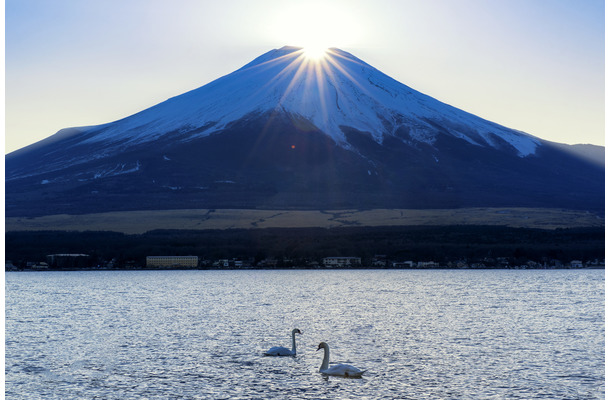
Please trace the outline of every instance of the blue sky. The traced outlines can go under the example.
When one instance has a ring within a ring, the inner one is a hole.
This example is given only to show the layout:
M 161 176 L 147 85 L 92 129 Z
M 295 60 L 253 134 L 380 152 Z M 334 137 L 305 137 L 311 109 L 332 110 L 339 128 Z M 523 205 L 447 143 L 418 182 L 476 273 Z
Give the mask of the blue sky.
M 604 41 L 605 5 L 603 0 L 373 0 L 300 1 L 290 0 L 222 0 L 113 0 L 95 1 L 69 0 L 5 0 L 5 149 L 7 153 L 42 139 L 65 127 L 100 124 L 120 119 L 227 74 L 272 48 L 312 43 L 344 49 L 406 85 L 456 107 L 501 124 L 554 142 L 604 144 Z

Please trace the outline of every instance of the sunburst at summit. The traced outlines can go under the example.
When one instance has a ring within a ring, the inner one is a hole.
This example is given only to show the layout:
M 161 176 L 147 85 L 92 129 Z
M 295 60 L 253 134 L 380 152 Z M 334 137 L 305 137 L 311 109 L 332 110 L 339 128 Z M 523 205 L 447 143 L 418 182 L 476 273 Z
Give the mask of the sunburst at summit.
M 324 46 L 307 46 L 303 48 L 303 54 L 307 59 L 314 60 L 319 60 L 325 58 L 328 48 Z
M 342 111 L 340 104 L 347 102 L 351 103 L 350 96 L 341 89 L 345 83 L 359 91 L 366 91 L 359 79 L 353 76 L 357 69 L 367 65 L 354 57 L 338 49 L 319 46 L 296 47 L 290 46 L 285 46 L 278 50 L 268 53 L 272 58 L 263 62 L 265 74 L 272 69 L 277 72 L 266 83 L 257 94 L 281 91 L 281 95 L 276 101 L 274 108 L 278 110 L 285 109 L 294 110 L 312 122 L 320 129 L 338 134 L 335 138 L 339 143 L 344 141 L 341 131 L 337 129 L 338 121 L 343 121 L 347 110 L 353 107 L 344 106 Z M 262 68 L 260 63 L 257 68 Z

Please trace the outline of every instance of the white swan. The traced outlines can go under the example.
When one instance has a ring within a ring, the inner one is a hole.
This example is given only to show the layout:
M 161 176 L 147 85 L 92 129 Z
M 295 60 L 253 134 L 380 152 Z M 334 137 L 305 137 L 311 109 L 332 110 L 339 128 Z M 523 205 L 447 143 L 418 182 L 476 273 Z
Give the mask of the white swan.
M 357 368 L 347 364 L 336 364 L 329 368 L 329 354 L 330 352 L 328 344 L 322 341 L 319 345 L 317 350 L 324 349 L 324 356 L 322 364 L 320 368 L 319 372 L 326 375 L 341 376 L 353 378 L 360 378 L 365 371 L 362 371 Z
M 273 347 L 263 354 L 267 356 L 296 356 L 296 345 L 295 334 L 303 334 L 299 329 L 293 329 L 292 334 L 292 351 L 284 347 L 278 346 Z

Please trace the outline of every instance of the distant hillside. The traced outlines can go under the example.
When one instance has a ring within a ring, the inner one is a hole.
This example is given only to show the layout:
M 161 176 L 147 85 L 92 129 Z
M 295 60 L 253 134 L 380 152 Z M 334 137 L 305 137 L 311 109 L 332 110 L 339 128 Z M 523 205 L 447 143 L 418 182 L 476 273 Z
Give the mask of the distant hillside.
M 99 230 L 138 234 L 160 229 L 191 230 L 221 229 L 304 228 L 318 227 L 323 228 L 382 226 L 413 226 L 486 225 L 546 229 L 583 227 L 604 227 L 604 217 L 587 212 L 555 209 L 513 208 L 463 208 L 457 209 L 416 210 L 410 209 L 336 210 L 305 211 L 299 210 L 254 210 L 224 209 L 139 211 L 76 215 L 59 215 L 27 218 L 11 217 L 5 219 L 5 231 L 39 231 L 46 230 L 79 231 Z
M 577 156 L 585 160 L 592 162 L 597 165 L 605 167 L 605 147 L 588 144 L 577 144 L 573 145 L 563 144 L 556 144 L 556 146 L 563 149 L 567 152 Z

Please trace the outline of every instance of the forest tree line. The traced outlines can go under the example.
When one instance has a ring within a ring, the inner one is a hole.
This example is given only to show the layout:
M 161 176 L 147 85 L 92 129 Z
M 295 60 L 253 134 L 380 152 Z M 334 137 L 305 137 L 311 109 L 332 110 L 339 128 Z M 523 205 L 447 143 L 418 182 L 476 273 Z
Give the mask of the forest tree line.
M 229 259 L 236 258 L 258 260 L 270 258 L 295 260 L 291 264 L 333 256 L 361 257 L 364 266 L 377 255 L 383 254 L 389 259 L 396 260 L 435 261 L 444 264 L 461 260 L 472 262 L 493 258 L 505 258 L 514 263 L 523 263 L 531 260 L 542 263 L 555 260 L 568 264 L 571 260 L 604 260 L 605 238 L 604 228 L 579 228 L 550 230 L 488 226 L 409 226 L 395 227 L 302 228 L 237 229 L 233 230 L 160 230 L 134 235 L 112 232 L 89 231 L 85 232 L 43 231 L 6 232 L 6 259 L 16 265 L 28 262 L 44 261 L 47 255 L 65 253 L 89 254 L 96 263 L 115 259 L 117 265 L 145 265 L 146 256 L 158 255 L 171 256 L 195 255 L 202 259 Z

